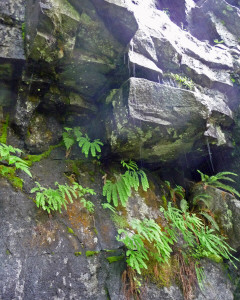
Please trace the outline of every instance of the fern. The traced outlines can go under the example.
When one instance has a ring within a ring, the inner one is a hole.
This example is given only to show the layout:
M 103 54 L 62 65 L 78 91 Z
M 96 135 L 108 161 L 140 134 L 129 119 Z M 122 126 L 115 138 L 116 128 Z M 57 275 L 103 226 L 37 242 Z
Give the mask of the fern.
M 201 176 L 201 181 L 206 185 L 213 186 L 217 188 L 219 188 L 236 195 L 239 197 L 240 197 L 240 193 L 232 187 L 226 184 L 221 183 L 219 180 L 224 180 L 232 182 L 236 182 L 231 178 L 230 179 L 229 175 L 235 176 L 239 176 L 235 173 L 226 171 L 224 172 L 217 173 L 217 174 L 213 176 L 209 176 L 205 174 L 204 175 L 201 171 L 197 170 L 197 171 Z
M 93 157 L 97 157 L 99 151 L 99 154 L 101 151 L 101 147 L 99 146 L 103 146 L 103 143 L 98 139 L 93 140 L 95 141 L 91 141 L 87 134 L 83 135 L 79 127 L 71 128 L 64 127 L 65 131 L 63 134 L 63 141 L 67 150 L 68 150 L 77 142 L 79 147 L 81 148 L 82 152 L 87 158 L 90 152 Z
M 65 132 L 63 132 L 63 141 L 66 148 L 68 150 L 74 145 L 75 141 L 75 140 L 72 134 L 72 129 L 70 128 L 65 128 L 67 127 L 63 128 L 67 131 Z
M 126 163 L 123 159 L 121 162 L 122 166 L 128 169 L 129 170 L 135 171 L 138 170 L 138 166 L 137 166 L 136 162 L 135 162 L 130 159 L 128 163 Z
M 109 209 L 112 213 L 116 213 L 116 209 L 111 205 L 108 203 L 103 203 L 102 206 L 104 209 Z
M 35 182 L 37 186 L 30 190 L 31 193 L 36 193 L 36 198 L 35 200 L 37 207 L 47 211 L 49 214 L 53 211 L 57 211 L 62 212 L 62 205 L 66 210 L 68 202 L 72 203 L 74 198 L 81 197 L 87 193 L 96 194 L 92 189 L 84 188 L 80 185 L 78 183 L 74 183 L 72 187 L 66 184 L 62 185 L 55 181 L 55 186 L 57 186 L 57 189 L 47 188 L 43 187 L 37 182 Z M 92 210 L 93 206 L 84 199 L 82 199 L 88 210 Z
M 142 221 L 135 219 L 133 219 L 131 223 L 132 228 L 134 229 L 136 233 L 131 232 L 123 229 L 118 230 L 119 235 L 117 238 L 117 240 L 124 243 L 127 249 L 126 254 L 127 258 L 126 263 L 140 274 L 142 268 L 148 269 L 147 268 L 146 260 L 147 262 L 151 256 L 155 258 L 160 263 L 167 262 L 170 257 L 172 250 L 169 244 L 173 244 L 176 239 L 169 238 L 169 232 L 163 232 L 158 224 L 154 220 L 150 219 L 145 219 Z M 145 243 L 146 241 L 154 246 L 155 252 L 150 251 L 146 248 Z
M 83 205 L 85 209 L 86 208 L 89 213 L 94 213 L 94 209 L 95 205 L 90 201 L 85 200 L 87 199 L 83 199 L 80 201 Z
M 119 206 L 119 201 L 125 207 L 127 203 L 128 199 L 131 195 L 133 187 L 137 192 L 141 181 L 143 190 L 146 191 L 149 187 L 147 176 L 143 170 L 138 170 L 137 164 L 131 160 L 128 164 L 122 161 L 122 165 L 128 169 L 124 174 L 120 175 L 120 178 L 113 182 L 107 179 L 103 189 L 103 196 L 106 196 L 108 204 L 112 202 L 115 207 Z
M 161 207 L 161 211 L 165 213 L 164 214 L 166 218 L 170 223 L 172 228 L 172 234 L 176 235 L 176 229 L 180 230 L 185 241 L 190 247 L 190 252 L 193 257 L 197 259 L 211 255 L 222 257 L 228 259 L 232 262 L 233 257 L 230 252 L 234 250 L 225 242 L 225 238 L 218 234 L 212 229 L 209 229 L 207 225 L 206 228 L 203 223 L 196 215 L 191 213 L 187 211 L 186 203 L 182 205 L 184 205 L 184 210 L 180 210 L 176 208 L 171 206 L 171 202 L 168 205 L 168 211 Z
M 32 175 L 29 169 L 29 166 L 27 162 L 19 157 L 15 155 L 12 155 L 12 153 L 17 154 L 17 153 L 19 154 L 23 153 L 23 151 L 10 145 L 5 145 L 7 144 L 0 143 L 0 161 L 4 162 L 5 161 L 9 166 L 13 165 L 16 169 L 19 169 L 23 171 L 31 177 L 32 177 Z
M 213 197 L 205 193 L 204 194 L 200 194 L 195 196 L 194 195 L 193 202 L 192 201 L 193 205 L 197 205 L 200 201 L 203 202 L 206 207 L 209 208 L 210 204 L 210 201 L 212 198 Z

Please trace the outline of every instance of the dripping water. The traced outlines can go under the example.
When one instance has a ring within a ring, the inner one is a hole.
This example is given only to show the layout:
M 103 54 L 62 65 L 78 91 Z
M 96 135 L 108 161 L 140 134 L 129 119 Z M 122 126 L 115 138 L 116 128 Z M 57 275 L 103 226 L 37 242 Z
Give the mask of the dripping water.
M 133 92 L 133 99 L 135 106 L 136 104 L 136 108 L 137 114 L 140 110 L 140 109 L 138 101 L 136 95 L 136 88 L 134 83 Z M 142 144 L 141 139 L 140 137 L 139 150 L 139 156 L 141 164 L 141 168 L 143 164 L 142 159 Z M 132 74 L 133 78 L 136 78 L 136 67 L 134 62 L 132 62 Z M 134 59 L 134 44 L 132 40 L 130 46 L 131 48 L 131 52 Z M 139 117 L 139 124 L 140 130 L 142 126 L 141 122 L 141 119 Z M 134 120 L 134 125 L 135 127 L 137 126 Z
M 214 168 L 213 164 L 212 155 L 209 142 L 208 139 L 209 138 L 206 138 L 207 146 L 209 157 L 210 162 L 213 173 L 215 171 Z

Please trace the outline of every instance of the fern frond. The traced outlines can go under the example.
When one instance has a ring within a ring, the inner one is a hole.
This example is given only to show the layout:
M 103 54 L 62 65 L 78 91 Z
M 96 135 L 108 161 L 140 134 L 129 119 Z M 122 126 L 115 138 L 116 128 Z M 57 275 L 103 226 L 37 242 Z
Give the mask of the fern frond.
M 220 172 L 215 175 L 219 180 L 224 178 L 221 178 L 226 175 L 239 176 L 237 174 L 232 172 L 226 171 L 222 172 Z
M 205 193 L 206 194 L 201 194 L 194 196 L 193 201 L 193 205 L 197 205 L 198 202 L 202 201 L 206 206 L 207 207 L 209 208 L 210 204 L 210 200 L 212 199 L 212 196 L 209 195 Z
M 75 141 L 74 137 L 68 132 L 64 132 L 63 135 L 63 141 L 66 148 L 68 150 L 74 145 Z
M 128 194 L 126 190 L 125 184 L 123 179 L 122 178 L 116 183 L 117 185 L 117 189 L 119 197 L 121 203 L 125 208 L 128 198 Z
M 183 198 L 180 202 L 180 207 L 184 214 L 185 213 L 186 213 L 189 207 L 188 202 L 184 199 Z
M 144 191 L 147 191 L 148 187 L 149 189 L 149 184 L 146 173 L 142 170 L 139 170 L 138 173 L 140 175 L 142 187 Z
M 216 182 L 215 182 L 214 186 L 218 188 L 224 189 L 225 190 L 229 192 L 238 196 L 239 197 L 240 197 L 240 193 L 235 189 L 229 186 L 218 181 Z
M 138 170 L 138 166 L 137 166 L 136 162 L 135 162 L 130 159 L 128 163 L 123 160 L 121 162 L 122 166 L 128 169 L 129 170 L 136 171 Z
M 212 216 L 207 213 L 206 213 L 202 211 L 199 213 L 204 216 L 211 224 L 217 231 L 219 231 L 219 227 L 218 225 Z
M 88 157 L 89 152 L 91 145 L 91 144 L 88 137 L 86 136 L 85 140 L 82 146 L 82 153 L 85 154 L 85 157 Z

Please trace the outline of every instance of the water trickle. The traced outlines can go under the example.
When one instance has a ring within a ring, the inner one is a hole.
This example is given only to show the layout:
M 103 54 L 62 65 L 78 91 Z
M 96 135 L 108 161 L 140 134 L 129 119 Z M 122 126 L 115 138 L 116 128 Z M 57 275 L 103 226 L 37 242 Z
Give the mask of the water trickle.
M 215 171 L 214 168 L 213 164 L 212 155 L 209 142 L 207 137 L 206 140 L 207 146 L 209 157 L 209 158 L 211 166 L 213 173 Z
M 29 88 L 28 87 L 29 94 L 31 89 L 33 78 L 33 74 L 32 72 L 30 79 Z
M 124 58 L 123 56 L 124 64 L 125 66 L 126 62 L 126 53 L 124 53 Z
M 158 82 L 160 85 L 160 77 L 158 73 Z

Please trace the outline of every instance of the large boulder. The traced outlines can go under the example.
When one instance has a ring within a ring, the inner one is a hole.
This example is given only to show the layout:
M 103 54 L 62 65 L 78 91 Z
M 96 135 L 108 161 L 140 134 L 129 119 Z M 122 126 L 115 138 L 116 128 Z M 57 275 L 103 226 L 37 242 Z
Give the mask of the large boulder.
M 210 98 L 199 93 L 164 85 L 143 79 L 135 78 L 131 78 L 119 90 L 112 93 L 110 99 L 114 115 L 110 115 L 106 124 L 107 136 L 111 146 L 112 152 L 119 154 L 121 156 L 150 162 L 159 161 L 166 161 L 176 159 L 180 154 L 188 152 L 192 149 L 194 143 L 202 138 L 205 134 L 213 138 L 220 143 L 219 137 L 213 132 L 209 130 L 209 120 L 212 115 L 216 114 L 220 115 L 222 124 L 231 124 L 232 112 L 223 100 L 216 103 Z M 215 122 L 214 126 L 218 126 Z

